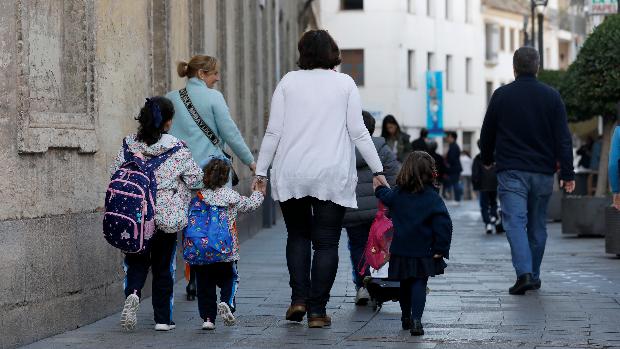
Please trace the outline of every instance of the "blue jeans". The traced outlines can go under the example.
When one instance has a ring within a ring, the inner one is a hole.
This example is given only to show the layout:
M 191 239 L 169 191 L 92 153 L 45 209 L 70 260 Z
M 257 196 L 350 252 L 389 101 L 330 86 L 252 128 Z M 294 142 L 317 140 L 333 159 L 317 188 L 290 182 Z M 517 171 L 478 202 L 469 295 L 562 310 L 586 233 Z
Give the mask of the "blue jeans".
M 546 211 L 553 188 L 553 176 L 551 175 L 514 170 L 498 172 L 498 190 L 502 211 L 503 223 L 511 249 L 512 260 L 517 276 L 520 276 L 527 273 L 531 273 L 534 279 L 538 279 L 540 275 L 540 267 L 544 253 L 547 236 L 546 225 Z
M 358 289 L 364 286 L 363 282 L 364 276 L 370 276 L 370 270 L 367 268 L 363 276 L 359 274 L 359 270 L 360 262 L 363 258 L 364 251 L 366 246 L 372 222 L 345 228 L 346 229 L 349 241 L 349 247 L 353 273 L 353 280 L 357 289 Z
M 458 202 L 460 202 L 463 194 L 463 187 L 461 182 L 460 181 L 460 175 L 450 175 L 445 184 L 444 187 L 445 192 L 449 192 L 451 189 L 453 194 L 452 199 Z

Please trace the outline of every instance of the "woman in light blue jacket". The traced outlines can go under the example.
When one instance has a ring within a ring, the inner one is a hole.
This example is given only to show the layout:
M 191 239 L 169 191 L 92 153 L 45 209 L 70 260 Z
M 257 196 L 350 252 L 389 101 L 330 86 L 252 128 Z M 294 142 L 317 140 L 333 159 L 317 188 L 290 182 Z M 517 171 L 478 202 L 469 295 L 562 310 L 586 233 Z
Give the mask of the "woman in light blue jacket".
M 243 139 L 241 133 L 232 119 L 227 105 L 221 92 L 212 88 L 220 79 L 219 71 L 220 65 L 216 58 L 204 55 L 198 55 L 191 58 L 189 62 L 180 62 L 177 67 L 178 76 L 189 78 L 185 88 L 190 99 L 199 116 L 213 132 L 219 141 L 215 146 L 194 120 L 182 99 L 179 90 L 169 92 L 166 97 L 173 102 L 175 112 L 172 127 L 168 133 L 186 142 L 196 162 L 203 169 L 211 157 L 223 155 L 223 147 L 227 144 L 238 158 L 255 173 L 256 165 L 253 155 Z M 188 300 L 193 300 L 196 295 L 196 287 L 192 271 L 187 270 L 191 276 L 186 288 Z
M 202 120 L 206 123 L 220 141 L 220 146 L 215 146 L 199 127 L 191 116 L 180 96 L 179 90 L 169 92 L 166 96 L 173 102 L 175 110 L 174 119 L 170 134 L 186 142 L 191 151 L 196 162 L 202 167 L 206 166 L 210 157 L 214 155 L 219 156 L 223 155 L 223 146 L 227 144 L 239 159 L 254 172 L 256 167 L 253 155 L 243 139 L 238 128 L 232 119 L 227 105 L 221 92 L 212 88 L 220 79 L 219 69 L 220 65 L 216 58 L 204 55 L 198 55 L 191 58 L 190 62 L 179 62 L 177 70 L 179 76 L 188 78 L 186 89 L 191 101 Z

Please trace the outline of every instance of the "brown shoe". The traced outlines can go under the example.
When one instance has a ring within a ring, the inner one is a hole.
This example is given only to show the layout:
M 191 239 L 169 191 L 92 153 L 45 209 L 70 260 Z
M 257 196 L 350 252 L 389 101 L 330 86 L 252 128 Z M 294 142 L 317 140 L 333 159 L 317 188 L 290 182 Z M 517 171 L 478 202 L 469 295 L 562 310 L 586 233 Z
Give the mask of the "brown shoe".
M 331 326 L 331 317 L 324 315 L 312 314 L 311 316 L 309 313 L 308 318 L 308 327 L 311 328 L 321 328 L 329 326 Z
M 301 322 L 303 319 L 306 313 L 306 308 L 305 304 L 292 304 L 288 309 L 286 313 L 286 320 L 290 321 Z

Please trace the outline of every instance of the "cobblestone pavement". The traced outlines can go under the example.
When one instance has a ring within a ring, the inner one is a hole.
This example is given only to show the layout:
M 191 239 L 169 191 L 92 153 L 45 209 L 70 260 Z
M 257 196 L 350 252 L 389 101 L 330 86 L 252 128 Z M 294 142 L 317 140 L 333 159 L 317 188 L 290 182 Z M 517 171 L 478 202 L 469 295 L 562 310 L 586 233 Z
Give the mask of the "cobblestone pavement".
M 334 319 L 330 329 L 309 329 L 304 325 L 286 322 L 283 318 L 290 295 L 284 255 L 285 231 L 282 225 L 264 231 L 242 244 L 240 265 L 241 283 L 238 299 L 238 326 L 225 327 L 218 318 L 216 332 L 200 331 L 201 320 L 198 315 L 196 302 L 184 301 L 184 282 L 176 284 L 175 317 L 177 329 L 169 333 L 154 332 L 150 300 L 143 301 L 139 314 L 138 330 L 129 334 L 120 331 L 117 314 L 90 325 L 26 346 L 31 349 L 40 348 L 204 348 L 223 347 L 252 348 L 336 346 L 340 347 L 425 348 L 620 348 L 620 260 L 604 254 L 604 240 L 599 238 L 577 238 L 561 236 L 559 223 L 549 224 L 550 237 L 543 267 L 543 289 L 523 296 L 509 296 L 506 290 L 514 281 L 508 245 L 505 236 L 485 235 L 474 203 L 470 202 L 452 210 L 455 227 L 451 256 L 446 275 L 432 279 L 429 284 L 431 290 L 423 320 L 426 332 L 424 337 L 411 337 L 408 332 L 400 330 L 400 310 L 397 303 L 388 302 L 376 313 L 369 307 L 357 307 L 353 304 L 354 290 L 345 239 L 341 240 L 340 266 L 328 311 Z

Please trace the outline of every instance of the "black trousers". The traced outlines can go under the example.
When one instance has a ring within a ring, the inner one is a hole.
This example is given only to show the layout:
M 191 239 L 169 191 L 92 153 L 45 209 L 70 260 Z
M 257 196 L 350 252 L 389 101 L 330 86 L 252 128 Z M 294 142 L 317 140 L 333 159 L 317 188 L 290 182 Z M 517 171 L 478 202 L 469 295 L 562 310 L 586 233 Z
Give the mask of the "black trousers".
M 233 313 L 236 307 L 236 301 L 235 299 L 239 281 L 236 262 L 221 262 L 205 265 L 196 265 L 191 267 L 195 273 L 197 290 L 198 305 L 201 318 L 205 321 L 208 320 L 215 321 L 217 313 L 217 297 L 216 286 L 219 286 L 221 290 L 220 295 L 220 301 L 228 304 Z
M 359 268 L 367 242 L 372 222 L 359 225 L 348 227 L 346 229 L 349 241 L 349 247 L 353 272 L 353 281 L 358 289 L 364 286 L 363 281 L 364 277 L 370 275 L 369 269 L 367 268 L 363 276 L 359 274 Z
M 175 277 L 176 261 L 176 244 L 177 238 L 176 234 L 165 233 L 162 231 L 157 231 L 152 238 L 149 251 L 144 254 L 137 255 L 129 254 L 125 256 L 124 264 L 126 273 L 125 282 L 125 296 L 135 293 L 141 298 L 141 291 L 144 286 L 150 267 L 153 275 L 152 284 L 152 303 L 154 311 L 154 320 L 156 324 L 171 324 L 173 312 L 173 289 Z
M 428 280 L 428 276 L 424 278 L 411 278 L 400 282 L 400 291 L 401 293 L 399 301 L 403 318 L 407 318 L 421 320 L 425 306 L 426 298 L 426 289 Z
M 309 314 L 325 314 L 327 303 L 330 297 L 330 292 L 336 276 L 338 264 L 338 248 L 345 208 L 330 201 L 322 201 L 312 197 L 305 197 L 300 199 L 291 199 L 280 203 L 288 234 L 286 250 L 287 264 L 290 276 L 290 286 L 292 290 L 292 304 L 306 304 Z M 311 257 L 311 247 L 315 254 Z

